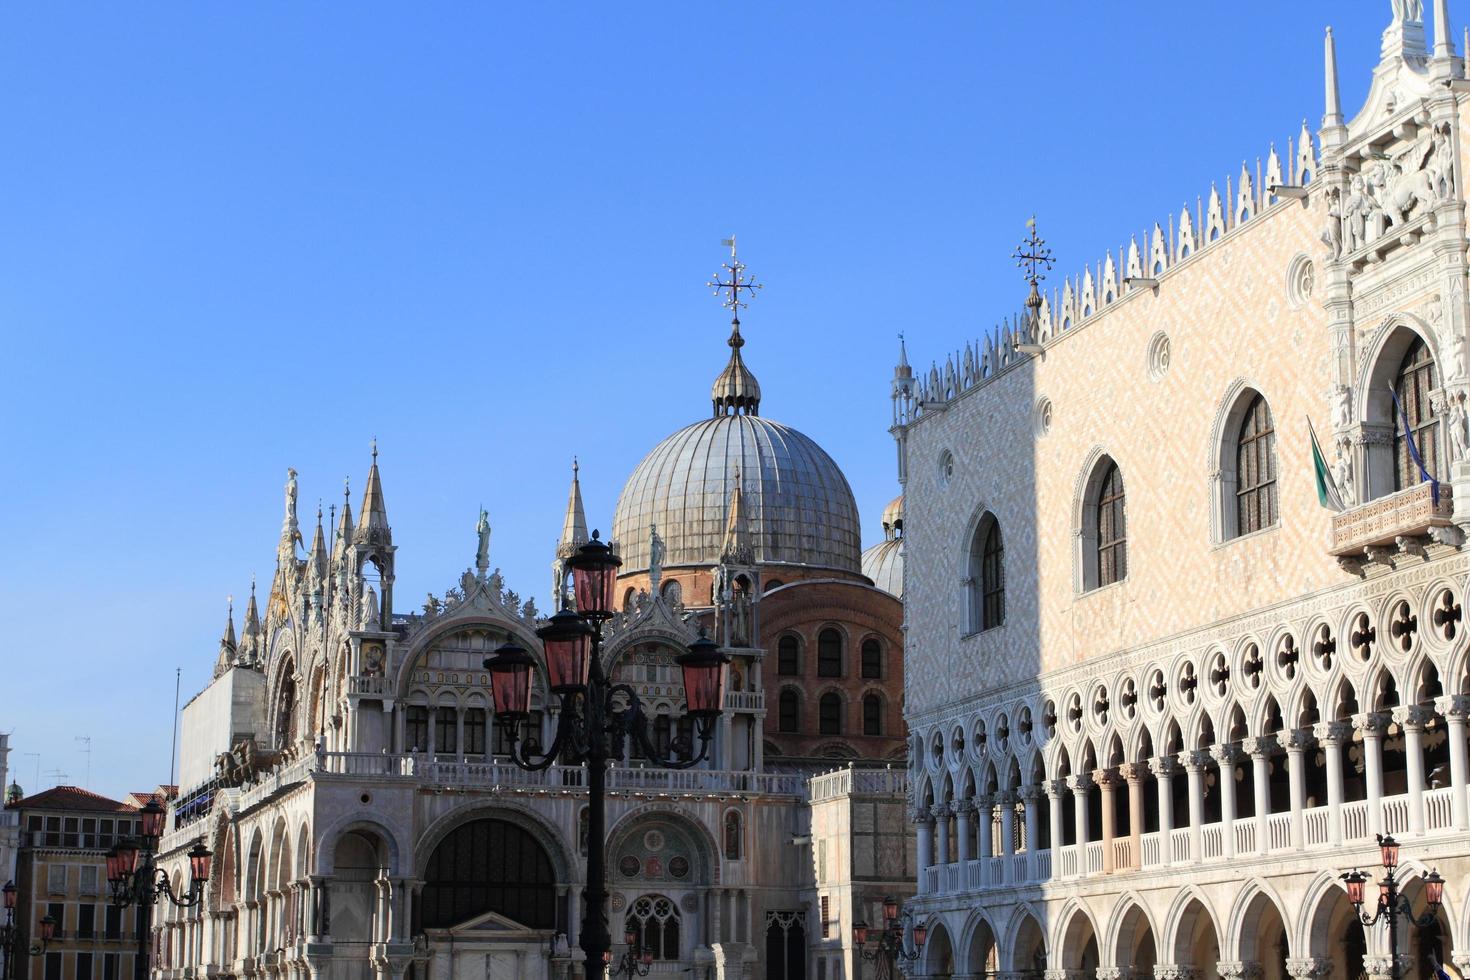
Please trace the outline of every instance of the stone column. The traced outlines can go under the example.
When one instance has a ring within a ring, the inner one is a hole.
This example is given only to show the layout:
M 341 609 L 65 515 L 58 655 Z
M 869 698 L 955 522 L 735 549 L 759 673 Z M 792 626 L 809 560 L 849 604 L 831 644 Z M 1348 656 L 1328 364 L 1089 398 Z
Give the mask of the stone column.
M 1088 792 L 1092 784 L 1091 775 L 1084 773 L 1078 773 L 1068 778 L 1068 784 L 1074 795 L 1074 831 L 1076 842 L 1076 852 L 1078 875 L 1085 875 L 1087 871 L 1086 846 L 1088 842 Z
M 1404 734 L 1406 762 L 1406 778 L 1408 793 L 1408 829 L 1411 836 L 1423 836 L 1425 829 L 1423 748 L 1422 741 L 1424 726 L 1431 716 L 1429 711 L 1418 704 L 1396 707 L 1393 712 L 1394 721 L 1399 724 Z
M 1115 793 L 1119 780 L 1117 774 L 1110 770 L 1098 770 L 1093 776 L 1101 791 L 1102 868 L 1104 873 L 1111 873 L 1115 871 L 1114 842 L 1116 834 L 1115 819 Z
M 1042 795 L 1041 787 L 1033 784 L 1021 788 L 1021 795 L 1024 805 L 1024 828 L 1028 867 L 1029 871 L 1027 876 L 1029 880 L 1038 880 L 1040 876 L 1037 854 L 1039 850 L 1039 806 Z
M 1362 734 L 1367 794 L 1367 821 L 1370 835 L 1382 833 L 1383 825 L 1381 804 L 1382 792 L 1382 766 L 1381 741 L 1385 725 L 1382 717 L 1376 713 L 1366 712 L 1352 716 L 1354 727 Z
M 1015 839 L 1014 826 L 1016 795 L 1008 790 L 998 794 L 997 801 L 1000 811 L 1001 853 L 1008 858 L 1015 854 Z
M 949 847 L 951 808 L 947 803 L 939 803 L 932 808 L 932 814 L 934 822 L 935 848 L 935 864 L 942 866 L 946 865 L 950 862 Z
M 1173 822 L 1172 778 L 1178 767 L 1177 761 L 1172 757 L 1163 756 L 1151 759 L 1149 765 L 1156 781 L 1159 822 L 1160 862 L 1167 867 L 1174 860 L 1172 836 Z
M 1221 799 L 1222 854 L 1227 861 L 1235 857 L 1234 828 L 1236 813 L 1234 786 L 1234 765 L 1240 751 L 1232 745 L 1222 744 L 1212 747 L 1211 754 L 1216 760 L 1219 770 L 1219 783 Z
M 994 855 L 993 835 L 993 816 L 992 807 L 994 800 L 993 796 L 982 795 L 975 797 L 975 803 L 977 808 L 975 817 L 978 834 L 978 840 L 977 857 L 984 861 Z M 983 865 L 982 874 L 988 874 L 988 864 Z
M 1309 747 L 1310 737 L 1305 730 L 1283 730 L 1278 737 L 1278 741 L 1286 750 L 1288 763 L 1290 815 L 1290 838 L 1292 848 L 1300 850 L 1305 846 L 1305 833 L 1304 814 L 1306 798 L 1305 793 L 1305 750 Z
M 1195 863 L 1201 862 L 1203 855 L 1202 835 L 1203 819 L 1203 799 L 1204 795 L 1203 776 L 1209 753 L 1198 750 L 1181 752 L 1178 757 L 1180 764 L 1184 767 L 1188 782 L 1188 803 L 1190 827 L 1190 860 Z
M 1256 851 L 1260 854 L 1266 854 L 1270 848 L 1269 836 L 1270 796 L 1270 757 L 1273 740 L 1268 736 L 1244 739 L 1242 745 L 1252 760 L 1253 796 L 1255 805 Z
M 1335 847 L 1342 844 L 1344 835 L 1342 808 L 1344 793 L 1343 768 L 1343 746 L 1351 735 L 1351 726 L 1344 722 L 1325 722 L 1314 725 L 1313 734 L 1324 749 L 1327 778 L 1328 804 L 1328 827 L 1329 843 Z
M 1450 772 L 1452 791 L 1452 818 L 1456 830 L 1470 829 L 1467 816 L 1466 717 L 1470 710 L 1470 698 L 1463 695 L 1447 695 L 1436 699 L 1436 707 L 1445 718 L 1450 756 Z
M 1143 800 L 1143 785 L 1145 766 L 1141 763 L 1126 763 L 1118 768 L 1119 775 L 1126 781 L 1128 795 L 1129 831 L 1131 862 L 1128 869 L 1140 869 L 1143 865 L 1142 832 L 1144 807 Z
M 973 817 L 976 809 L 973 799 L 963 799 L 955 802 L 953 806 L 955 817 L 956 837 L 955 860 L 962 865 L 966 864 L 971 858 L 971 847 L 973 831 L 972 826 Z
M 1060 868 L 1060 852 L 1063 845 L 1062 814 L 1062 795 L 1066 790 L 1065 781 L 1061 779 L 1048 780 L 1045 787 L 1049 802 L 1049 822 L 1050 842 L 1052 854 L 1053 877 L 1059 876 Z
M 911 817 L 917 828 L 917 869 L 918 873 L 917 892 L 922 895 L 927 891 L 925 883 L 927 877 L 926 871 L 930 864 L 932 849 L 934 820 L 926 807 L 918 806 Z

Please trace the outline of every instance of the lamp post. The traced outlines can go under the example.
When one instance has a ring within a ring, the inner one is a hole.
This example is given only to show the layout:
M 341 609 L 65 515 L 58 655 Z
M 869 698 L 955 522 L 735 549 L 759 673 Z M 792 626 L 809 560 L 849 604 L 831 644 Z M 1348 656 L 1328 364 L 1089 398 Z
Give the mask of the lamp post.
M 148 973 L 148 954 L 152 908 L 161 895 L 180 908 L 201 904 L 211 868 L 212 853 L 198 841 L 188 853 L 191 881 L 182 895 L 176 895 L 168 871 L 156 865 L 156 849 L 162 835 L 166 811 L 155 797 L 141 810 L 141 830 L 139 840 L 124 840 L 110 849 L 106 855 L 107 876 L 111 891 L 110 902 L 113 907 L 124 909 L 132 905 L 137 905 L 137 948 L 134 971 L 135 980 L 146 980 Z
M 855 946 L 864 960 L 878 963 L 879 980 L 890 980 L 895 977 L 898 960 L 912 961 L 919 958 L 927 937 L 927 927 L 916 921 L 911 910 L 903 909 L 900 915 L 899 903 L 891 897 L 885 897 L 883 904 L 884 924 L 879 927 L 870 927 L 861 919 L 853 925 Z M 904 941 L 906 932 L 912 935 L 911 946 Z
M 1368 874 L 1355 869 L 1340 876 L 1345 883 L 1348 895 L 1362 924 L 1367 928 L 1386 918 L 1389 935 L 1390 969 L 1391 980 L 1400 980 L 1401 975 L 1397 951 L 1398 918 L 1402 914 L 1412 925 L 1423 928 L 1435 922 L 1443 899 L 1444 879 L 1433 869 L 1424 879 L 1427 909 L 1423 916 L 1415 916 L 1408 900 L 1400 896 L 1396 872 L 1399 859 L 1399 845 L 1392 836 L 1377 835 L 1382 865 L 1386 872 L 1379 884 L 1379 899 L 1371 915 L 1363 913 L 1364 887 L 1369 878 Z
M 6 883 L 0 891 L 3 896 L 3 904 L 5 912 L 5 923 L 0 928 L 0 944 L 5 956 L 4 979 L 9 980 L 13 977 L 14 946 L 17 931 L 14 925 L 14 911 L 16 903 L 17 890 L 13 880 Z
M 501 646 L 483 665 L 490 671 L 496 720 L 509 739 L 511 760 L 524 770 L 543 770 L 557 763 L 587 767 L 588 806 L 587 872 L 581 938 L 587 980 L 603 980 L 610 961 L 611 943 L 605 908 L 607 902 L 605 820 L 606 767 L 610 759 L 620 758 L 625 738 L 634 738 L 652 762 L 665 768 L 688 769 L 705 759 L 722 706 L 728 658 L 703 633 L 677 661 L 682 670 L 688 713 L 694 720 L 699 743 L 697 753 L 690 737 L 679 737 L 665 753 L 650 743 L 643 707 L 631 686 L 609 682 L 601 661 L 603 623 L 612 617 L 615 580 L 621 560 L 594 530 L 591 538 L 570 560 L 576 611 L 564 610 L 552 616 L 548 625 L 536 631 L 545 648 L 545 668 L 550 689 L 561 701 L 554 742 L 544 752 L 519 736 L 528 716 L 536 660 L 512 640 Z
M 641 946 L 638 941 L 638 933 L 633 930 L 626 930 L 624 938 L 627 949 L 614 964 L 611 950 L 604 954 L 604 962 L 609 964 L 609 977 L 642 977 L 648 975 L 653 961 L 653 952 L 651 948 Z

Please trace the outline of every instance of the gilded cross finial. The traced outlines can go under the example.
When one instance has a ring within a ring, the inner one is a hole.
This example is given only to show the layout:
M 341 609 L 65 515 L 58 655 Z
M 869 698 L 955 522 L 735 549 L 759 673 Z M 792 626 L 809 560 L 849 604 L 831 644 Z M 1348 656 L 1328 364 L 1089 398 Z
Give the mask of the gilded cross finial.
M 731 259 L 721 267 L 728 276 L 728 281 L 722 280 L 722 273 L 717 272 L 714 278 L 707 284 L 715 295 L 722 298 L 722 306 L 731 310 L 733 315 L 733 320 L 737 325 L 739 321 L 738 311 L 749 304 L 741 300 L 741 290 L 752 294 L 763 286 L 745 274 L 746 266 L 738 260 L 736 240 L 733 234 L 730 238 L 722 240 L 722 244 L 731 249 Z

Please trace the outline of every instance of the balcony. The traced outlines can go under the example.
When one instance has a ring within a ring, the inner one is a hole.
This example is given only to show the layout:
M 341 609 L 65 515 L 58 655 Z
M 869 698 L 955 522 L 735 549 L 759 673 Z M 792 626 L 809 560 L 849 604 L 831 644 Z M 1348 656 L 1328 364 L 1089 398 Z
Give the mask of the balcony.
M 1360 559 L 1373 556 L 1373 549 L 1394 547 L 1402 539 L 1417 539 L 1430 534 L 1437 528 L 1452 527 L 1453 504 L 1451 487 L 1441 485 L 1438 505 L 1434 503 L 1431 484 L 1423 483 L 1416 486 L 1335 514 L 1332 518 L 1329 553 L 1343 559 Z
M 725 709 L 733 711 L 743 710 L 748 711 L 757 711 L 764 710 L 764 692 L 758 691 L 727 691 L 725 697 Z
M 356 675 L 348 677 L 348 693 L 355 696 L 384 697 L 388 692 L 388 682 L 386 677 L 382 675 Z
M 1286 854 L 1312 853 L 1373 844 L 1368 800 L 1341 803 L 1341 843 L 1333 844 L 1331 807 L 1323 805 L 1300 812 L 1302 843 L 1299 849 L 1292 844 L 1293 813 L 1272 813 L 1265 818 L 1265 847 L 1259 847 L 1260 822 L 1254 817 L 1238 818 L 1228 832 L 1233 849 L 1227 852 L 1227 829 L 1222 822 L 1173 828 L 1168 835 L 1168 852 L 1160 832 L 1141 833 L 1137 857 L 1131 837 L 1113 839 L 1113 874 L 1201 864 L 1241 863 Z M 1037 884 L 1052 880 L 1075 880 L 1104 875 L 1104 842 L 1091 840 L 1079 848 L 1074 845 L 976 859 L 926 867 L 920 875 L 921 890 L 931 896 Z M 1385 796 L 1380 800 L 1382 829 L 1402 842 L 1431 839 L 1466 833 L 1453 827 L 1453 787 L 1440 787 L 1423 791 L 1424 830 L 1422 836 L 1410 832 L 1410 795 Z

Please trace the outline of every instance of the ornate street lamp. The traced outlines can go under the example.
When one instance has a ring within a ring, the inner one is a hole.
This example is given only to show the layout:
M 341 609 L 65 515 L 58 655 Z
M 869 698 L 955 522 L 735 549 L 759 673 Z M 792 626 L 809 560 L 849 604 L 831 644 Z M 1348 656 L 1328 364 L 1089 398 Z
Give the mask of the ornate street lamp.
M 919 958 L 927 938 L 927 927 L 917 922 L 911 910 L 905 909 L 900 913 L 899 903 L 893 897 L 885 897 L 883 904 L 883 926 L 871 927 L 861 919 L 853 925 L 855 946 L 864 960 L 878 963 L 879 980 L 890 980 L 898 975 L 896 971 L 898 960 L 912 961 Z M 905 943 L 905 933 L 911 934 L 912 944 Z
M 109 850 L 106 856 L 107 876 L 111 891 L 110 904 L 119 909 L 137 905 L 137 946 L 134 975 L 137 980 L 146 980 L 148 973 L 148 952 L 152 907 L 162 896 L 178 907 L 189 907 L 201 904 L 211 869 L 212 853 L 199 841 L 187 854 L 190 870 L 190 883 L 182 894 L 175 894 L 175 885 L 166 870 L 156 865 L 156 850 L 163 831 L 166 812 L 155 796 L 140 811 L 140 836 L 139 840 L 125 839 Z
M 1367 928 L 1386 918 L 1389 933 L 1390 967 L 1391 980 L 1400 980 L 1401 975 L 1397 949 L 1398 920 L 1401 915 L 1416 927 L 1423 928 L 1433 924 L 1442 905 L 1445 880 L 1433 869 L 1424 879 L 1427 912 L 1421 916 L 1415 916 L 1408 900 L 1400 896 L 1396 872 L 1399 860 L 1399 845 L 1392 836 L 1379 834 L 1377 838 L 1379 845 L 1381 862 L 1386 874 L 1379 884 L 1378 900 L 1371 915 L 1363 913 L 1365 885 L 1369 880 L 1369 875 L 1356 869 L 1341 875 L 1349 897 L 1362 924 Z
M 586 766 L 588 794 L 587 882 L 581 940 L 588 980 L 603 980 L 611 961 L 611 941 L 606 914 L 605 819 L 606 770 L 609 760 L 621 757 L 626 738 L 633 738 L 653 764 L 678 770 L 692 767 L 705 759 L 723 704 L 727 657 L 702 633 L 676 661 L 682 670 L 688 711 L 699 741 L 697 750 L 688 736 L 676 738 L 665 753 L 649 740 L 647 717 L 632 687 L 609 682 L 600 659 L 604 623 L 614 615 L 614 589 L 621 560 L 596 532 L 570 560 L 575 610 L 561 610 L 537 634 L 543 644 L 548 685 L 561 704 L 553 743 L 543 752 L 520 734 L 530 715 L 530 700 L 536 661 L 513 640 L 503 645 L 483 665 L 490 671 L 496 721 L 509 738 L 511 760 L 524 770 L 543 770 L 555 764 Z M 640 949 L 637 967 L 645 975 L 653 952 Z
M 654 958 L 653 949 L 640 946 L 637 932 L 633 930 L 626 930 L 624 938 L 627 949 L 614 964 L 612 951 L 604 952 L 604 962 L 608 964 L 608 977 L 642 977 L 648 975 Z
M 5 960 L 4 975 L 5 980 L 11 980 L 13 973 L 14 945 L 17 937 L 17 930 L 14 925 L 14 913 L 17 896 L 17 889 L 13 880 L 6 883 L 0 891 L 3 896 L 3 905 L 5 912 L 5 923 L 0 928 L 0 949 L 3 949 Z

